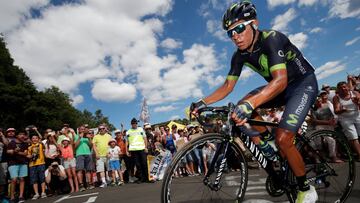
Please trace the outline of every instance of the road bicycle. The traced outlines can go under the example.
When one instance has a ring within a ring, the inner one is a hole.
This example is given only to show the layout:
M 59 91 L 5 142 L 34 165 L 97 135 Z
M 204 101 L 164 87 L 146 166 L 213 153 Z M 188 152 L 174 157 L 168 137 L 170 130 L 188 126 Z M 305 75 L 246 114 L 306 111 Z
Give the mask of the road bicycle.
M 265 187 L 268 194 L 273 197 L 285 196 L 291 203 L 295 202 L 298 190 L 296 179 L 289 166 L 287 160 L 281 158 L 280 153 L 276 152 L 278 160 L 271 160 L 251 141 L 248 128 L 236 126 L 230 116 L 235 106 L 231 103 L 227 106 L 217 107 L 205 107 L 198 110 L 199 116 L 196 117 L 200 124 L 211 129 L 214 119 L 222 120 L 225 124 L 221 128 L 220 132 L 214 133 L 206 133 L 191 140 L 177 152 L 167 169 L 163 179 L 161 197 L 161 203 L 181 202 L 185 203 L 206 202 L 241 202 L 245 200 L 248 182 L 248 164 L 244 149 L 250 151 L 254 158 L 267 173 Z M 304 127 L 301 132 L 296 135 L 294 143 L 304 159 L 306 169 L 307 181 L 316 188 L 320 202 L 344 202 L 349 196 L 354 185 L 356 171 L 356 165 L 346 138 L 334 131 L 322 130 L 307 133 Z M 279 124 L 251 119 L 247 121 L 251 125 L 264 126 L 276 128 Z M 210 154 L 203 151 L 206 156 L 195 156 L 210 145 L 215 146 Z M 188 168 L 192 165 L 199 174 L 195 175 L 189 173 Z M 334 156 L 338 157 L 337 162 L 333 161 Z M 208 169 L 204 170 L 205 163 Z

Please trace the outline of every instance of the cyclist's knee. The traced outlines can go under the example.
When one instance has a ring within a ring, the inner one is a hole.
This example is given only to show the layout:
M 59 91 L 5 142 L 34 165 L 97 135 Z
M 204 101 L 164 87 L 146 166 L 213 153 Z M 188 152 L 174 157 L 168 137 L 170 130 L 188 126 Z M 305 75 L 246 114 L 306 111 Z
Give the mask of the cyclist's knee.
M 276 134 L 276 142 L 279 147 L 281 150 L 285 150 L 295 145 L 293 144 L 294 138 L 294 133 L 290 131 L 283 129 L 279 128 L 275 130 Z

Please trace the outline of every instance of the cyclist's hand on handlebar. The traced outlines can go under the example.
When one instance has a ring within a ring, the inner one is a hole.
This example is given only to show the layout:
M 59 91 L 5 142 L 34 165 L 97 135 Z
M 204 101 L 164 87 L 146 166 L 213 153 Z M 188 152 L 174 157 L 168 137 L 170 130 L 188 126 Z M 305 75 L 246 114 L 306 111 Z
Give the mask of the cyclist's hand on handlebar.
M 205 106 L 206 106 L 206 104 L 202 99 L 196 102 L 191 103 L 190 108 L 190 113 L 194 115 L 197 115 L 197 111 L 200 107 Z
M 251 104 L 247 101 L 244 101 L 235 107 L 234 111 L 231 116 L 231 118 L 235 121 L 236 125 L 240 126 L 246 123 L 246 122 L 251 116 L 254 109 Z

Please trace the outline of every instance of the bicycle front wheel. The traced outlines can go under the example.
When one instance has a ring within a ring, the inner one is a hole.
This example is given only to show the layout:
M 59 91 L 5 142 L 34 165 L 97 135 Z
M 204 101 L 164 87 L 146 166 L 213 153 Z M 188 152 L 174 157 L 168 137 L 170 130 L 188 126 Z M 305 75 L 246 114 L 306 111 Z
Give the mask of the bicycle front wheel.
M 319 202 L 344 202 L 350 194 L 354 184 L 356 172 L 356 167 L 347 139 L 343 136 L 333 131 L 325 130 L 321 130 L 313 132 L 307 137 L 310 143 L 304 143 L 300 142 L 299 150 L 304 159 L 306 170 L 306 174 L 308 179 L 315 187 L 318 194 Z
M 227 141 L 222 134 L 210 133 L 201 136 L 188 143 L 180 150 L 177 153 L 169 167 L 168 167 L 163 180 L 161 197 L 162 203 L 168 203 L 172 202 L 176 203 L 217 202 L 241 202 L 244 196 L 246 190 L 248 174 L 247 169 L 247 165 L 242 152 L 236 143 Z M 211 165 L 214 165 L 213 171 L 208 180 L 207 184 L 204 183 L 205 173 L 209 170 Z M 219 185 L 215 189 L 210 187 L 208 183 L 212 184 L 217 181 L 215 179 L 219 180 Z M 228 143 L 227 151 L 224 146 Z M 220 176 L 219 170 L 222 172 Z M 225 159 L 223 159 L 225 154 Z

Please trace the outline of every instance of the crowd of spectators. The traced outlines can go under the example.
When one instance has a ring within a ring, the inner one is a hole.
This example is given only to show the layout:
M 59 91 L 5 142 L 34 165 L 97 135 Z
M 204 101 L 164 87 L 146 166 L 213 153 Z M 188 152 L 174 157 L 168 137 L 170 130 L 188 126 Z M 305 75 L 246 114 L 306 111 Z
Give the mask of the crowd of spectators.
M 167 150 L 173 155 L 189 141 L 210 130 L 199 126 L 190 125 L 179 129 L 177 125 L 151 126 L 148 122 L 139 128 L 137 119 L 133 118 L 130 122 L 132 128 L 125 130 L 121 124 L 121 129 L 117 129 L 112 133 L 105 124 L 92 128 L 85 124 L 74 129 L 65 123 L 60 131 L 46 129 L 42 135 L 35 126 L 29 126 L 24 130 L 17 130 L 13 128 L 9 128 L 4 131 L 0 129 L 0 198 L 8 197 L 13 202 L 24 202 L 25 198 L 38 199 L 53 195 L 90 190 L 96 187 L 119 186 L 130 183 L 154 182 L 149 177 L 148 170 L 148 155 L 155 156 Z M 316 130 L 325 129 L 342 131 L 348 139 L 357 159 L 360 160 L 360 146 L 359 142 L 360 122 L 360 77 L 348 76 L 347 81 L 338 82 L 336 88 L 332 88 L 328 85 L 324 84 L 307 121 L 310 129 Z M 216 146 L 210 143 L 195 149 L 182 160 L 181 165 L 175 176 L 195 176 L 207 172 L 209 161 L 214 154 Z M 284 108 L 274 108 L 262 110 L 263 118 L 268 121 L 279 122 Z M 214 121 L 215 127 L 209 131 L 219 131 L 222 125 L 221 119 Z M 328 150 L 334 162 L 342 162 L 336 156 L 335 150 Z M 329 148 L 336 145 L 333 140 L 327 140 Z

